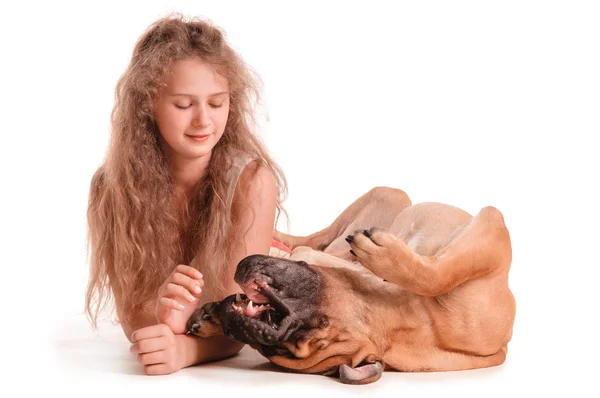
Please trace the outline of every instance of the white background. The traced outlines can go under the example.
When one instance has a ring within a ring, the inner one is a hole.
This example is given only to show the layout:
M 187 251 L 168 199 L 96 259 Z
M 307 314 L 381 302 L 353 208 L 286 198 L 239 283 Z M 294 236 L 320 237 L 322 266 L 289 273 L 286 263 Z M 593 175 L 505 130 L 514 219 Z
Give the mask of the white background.
M 510 394 L 555 392 L 598 397 L 598 252 L 600 213 L 598 208 L 600 101 L 600 11 L 595 1 L 504 1 L 333 2 L 195 1 L 98 2 L 24 2 L 0 5 L 0 103 L 2 139 L 0 209 L 2 285 L 2 369 L 3 388 L 62 394 L 158 396 L 191 396 L 279 394 L 305 396 L 318 390 L 330 395 L 503 396 Z M 286 204 L 292 234 L 309 234 L 327 225 L 353 200 L 377 184 L 403 188 L 415 202 L 444 201 L 474 213 L 487 204 L 502 210 L 513 240 L 513 263 L 509 282 L 518 303 L 514 334 L 505 365 L 489 370 L 439 374 L 386 374 L 374 385 L 349 388 L 325 377 L 280 374 L 261 367 L 262 359 L 249 350 L 236 360 L 186 369 L 165 378 L 143 376 L 118 328 L 107 326 L 95 334 L 82 316 L 87 270 L 85 247 L 85 215 L 90 177 L 103 159 L 109 136 L 109 119 L 116 82 L 127 66 L 135 40 L 152 21 L 173 11 L 207 17 L 226 31 L 229 42 L 263 78 L 265 116 L 259 133 L 288 178 L 289 194 Z

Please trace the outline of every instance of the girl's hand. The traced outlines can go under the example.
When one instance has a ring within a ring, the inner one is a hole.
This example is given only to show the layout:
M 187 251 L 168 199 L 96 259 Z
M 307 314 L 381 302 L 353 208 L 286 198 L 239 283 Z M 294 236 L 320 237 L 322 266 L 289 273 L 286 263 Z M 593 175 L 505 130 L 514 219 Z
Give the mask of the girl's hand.
M 168 326 L 163 324 L 158 324 L 136 330 L 131 337 L 132 344 L 129 351 L 137 355 L 137 361 L 144 366 L 144 372 L 148 375 L 160 375 L 173 373 L 184 367 L 184 360 L 179 337 L 182 336 L 176 336 Z
M 158 291 L 158 299 L 156 303 L 155 314 L 158 322 L 167 325 L 174 334 L 185 334 L 187 321 L 197 307 L 197 300 L 202 290 L 204 283 L 201 273 L 194 268 L 184 265 L 178 265 L 173 272 L 167 279 Z

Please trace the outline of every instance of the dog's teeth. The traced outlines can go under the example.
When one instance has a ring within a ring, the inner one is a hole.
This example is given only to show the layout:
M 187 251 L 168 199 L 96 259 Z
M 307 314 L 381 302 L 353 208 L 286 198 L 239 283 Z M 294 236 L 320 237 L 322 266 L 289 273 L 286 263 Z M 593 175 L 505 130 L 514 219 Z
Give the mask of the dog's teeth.
M 237 303 L 241 301 L 241 297 L 239 293 L 236 293 L 236 297 L 235 302 Z
M 251 299 L 248 303 L 247 308 L 248 310 L 252 310 L 253 308 L 253 303 Z

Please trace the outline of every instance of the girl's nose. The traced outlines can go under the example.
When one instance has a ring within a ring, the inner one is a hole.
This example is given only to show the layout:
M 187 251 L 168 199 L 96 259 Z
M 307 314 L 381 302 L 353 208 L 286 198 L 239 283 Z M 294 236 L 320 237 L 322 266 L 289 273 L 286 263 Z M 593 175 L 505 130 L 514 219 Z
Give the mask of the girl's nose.
M 199 106 L 197 111 L 192 121 L 192 126 L 196 127 L 197 128 L 202 128 L 208 126 L 210 123 L 207 111 L 204 106 Z

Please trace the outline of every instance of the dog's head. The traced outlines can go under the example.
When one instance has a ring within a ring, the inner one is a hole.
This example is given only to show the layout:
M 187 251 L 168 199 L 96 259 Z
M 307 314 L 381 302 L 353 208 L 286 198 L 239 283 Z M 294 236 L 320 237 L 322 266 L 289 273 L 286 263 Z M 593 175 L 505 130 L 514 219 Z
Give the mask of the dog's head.
M 382 314 L 376 308 L 381 305 L 382 285 L 383 281 L 359 265 L 325 266 L 295 260 L 259 255 L 252 255 L 239 262 L 234 280 L 243 288 L 245 294 L 232 295 L 219 302 L 208 303 L 194 313 L 188 323 L 188 333 L 203 337 L 221 334 L 250 345 L 274 363 L 285 368 L 307 373 L 315 373 L 329 375 L 339 374 L 341 382 L 353 384 L 363 384 L 375 381 L 380 377 L 383 370 L 382 356 L 383 336 L 372 328 L 378 329 Z

